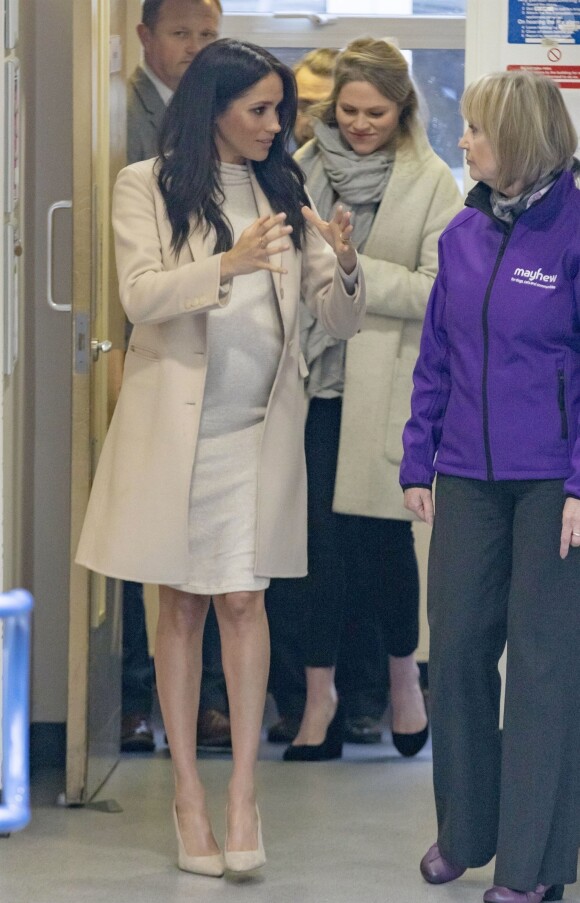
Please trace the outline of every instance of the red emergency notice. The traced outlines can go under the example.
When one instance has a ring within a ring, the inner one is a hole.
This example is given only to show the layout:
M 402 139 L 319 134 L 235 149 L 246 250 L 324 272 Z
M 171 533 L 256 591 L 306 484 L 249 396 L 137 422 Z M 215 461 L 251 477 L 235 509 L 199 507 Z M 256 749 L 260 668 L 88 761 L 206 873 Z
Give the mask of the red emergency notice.
M 514 64 L 507 67 L 508 70 L 516 70 L 525 69 L 550 78 L 556 82 L 561 89 L 580 89 L 580 66 L 570 65 L 543 65 L 541 64 L 521 65 Z

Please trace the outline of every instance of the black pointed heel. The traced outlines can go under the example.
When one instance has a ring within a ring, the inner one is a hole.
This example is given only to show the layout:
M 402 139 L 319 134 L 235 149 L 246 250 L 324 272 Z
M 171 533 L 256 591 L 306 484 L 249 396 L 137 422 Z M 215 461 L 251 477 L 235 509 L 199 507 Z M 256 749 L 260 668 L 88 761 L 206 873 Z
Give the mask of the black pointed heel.
M 343 746 L 345 721 L 344 711 L 340 702 L 339 702 L 334 716 L 328 727 L 325 739 L 320 745 L 289 745 L 283 755 L 284 761 L 303 761 L 307 762 L 322 761 L 341 758 Z
M 429 724 L 427 723 L 426 727 L 420 731 L 410 734 L 405 734 L 392 732 L 393 745 L 402 756 L 407 757 L 414 757 L 425 745 L 429 735 Z

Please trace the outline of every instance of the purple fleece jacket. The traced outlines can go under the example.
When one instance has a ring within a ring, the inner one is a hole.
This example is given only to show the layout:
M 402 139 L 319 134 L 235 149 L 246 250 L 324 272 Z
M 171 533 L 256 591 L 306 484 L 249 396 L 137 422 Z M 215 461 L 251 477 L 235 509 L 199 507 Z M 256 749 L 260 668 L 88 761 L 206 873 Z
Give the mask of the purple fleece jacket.
M 401 486 L 430 486 L 436 472 L 482 480 L 565 479 L 565 493 L 580 498 L 580 197 L 571 172 L 564 172 L 546 194 L 509 227 L 494 217 L 489 201 L 489 189 L 480 182 L 467 197 L 467 207 L 454 218 L 439 239 L 439 273 L 432 290 L 423 328 L 420 352 L 414 374 L 412 413 L 403 433 L 404 454 L 400 474 Z

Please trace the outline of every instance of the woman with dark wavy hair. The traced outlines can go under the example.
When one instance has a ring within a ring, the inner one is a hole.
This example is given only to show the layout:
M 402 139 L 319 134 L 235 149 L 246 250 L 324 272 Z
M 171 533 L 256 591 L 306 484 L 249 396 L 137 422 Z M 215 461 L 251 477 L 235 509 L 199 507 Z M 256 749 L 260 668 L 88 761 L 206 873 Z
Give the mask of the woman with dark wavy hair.
M 220 39 L 200 52 L 185 74 L 169 108 L 161 139 L 160 158 L 130 165 L 120 173 L 114 193 L 113 216 L 121 300 L 133 326 L 121 392 L 95 477 L 77 560 L 91 569 L 119 578 L 160 584 L 160 607 L 155 652 L 157 686 L 174 769 L 175 797 L 173 809 L 180 869 L 208 875 L 249 871 L 266 863 L 255 791 L 255 771 L 269 667 L 269 637 L 263 595 L 271 577 L 299 576 L 306 573 L 306 477 L 303 445 L 305 364 L 299 348 L 298 312 L 300 296 L 333 336 L 348 338 L 356 332 L 364 312 L 364 285 L 351 239 L 350 215 L 343 207 L 325 222 L 311 209 L 300 170 L 284 149 L 297 112 L 293 73 L 266 51 L 249 43 Z M 224 854 L 214 836 L 195 759 L 203 627 L 212 596 L 219 624 L 232 730 L 233 770 L 229 787 Z
M 166 115 L 160 138 L 160 155 L 162 163 L 159 175 L 159 185 L 165 201 L 173 232 L 174 247 L 179 252 L 190 231 L 189 217 L 193 214 L 197 225 L 208 231 L 212 226 L 216 231 L 216 252 L 228 250 L 231 243 L 231 230 L 222 209 L 224 194 L 220 150 L 221 133 L 216 121 L 229 107 L 233 99 L 241 96 L 263 78 L 269 76 L 280 80 L 281 98 L 276 110 L 278 120 L 275 133 L 268 133 L 252 166 L 256 179 L 275 213 L 286 212 L 286 224 L 292 228 L 294 246 L 299 250 L 305 227 L 301 206 L 311 206 L 305 192 L 302 171 L 286 150 L 296 116 L 297 100 L 295 79 L 291 70 L 262 48 L 223 39 L 212 44 L 211 61 L 205 52 L 192 62 Z M 263 116 L 262 109 L 257 109 L 256 118 Z

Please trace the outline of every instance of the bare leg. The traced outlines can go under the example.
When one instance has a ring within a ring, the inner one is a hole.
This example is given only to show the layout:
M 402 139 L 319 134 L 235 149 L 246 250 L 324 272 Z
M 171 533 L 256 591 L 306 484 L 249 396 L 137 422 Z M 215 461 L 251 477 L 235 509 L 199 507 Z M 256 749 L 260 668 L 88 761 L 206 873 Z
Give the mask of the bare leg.
M 232 737 L 233 769 L 228 790 L 228 851 L 254 851 L 258 844 L 255 781 L 255 774 L 264 710 L 270 659 L 269 632 L 262 591 L 240 591 L 213 597 L 220 631 L 223 665 L 228 694 Z
M 299 731 L 292 745 L 317 745 L 324 742 L 328 727 L 334 716 L 338 702 L 338 697 L 334 681 L 335 673 L 335 667 L 305 667 L 307 692 L 305 709 Z
M 196 736 L 201 676 L 203 628 L 209 605 L 209 598 L 179 591 L 166 586 L 159 586 L 160 602 L 155 651 L 156 681 L 163 719 L 171 751 L 175 785 L 175 799 L 180 829 L 186 851 L 190 856 L 207 856 L 219 853 L 219 847 L 214 837 L 205 803 L 205 794 L 198 772 L 196 758 Z
M 427 718 L 424 700 L 419 681 L 419 669 L 416 662 L 414 653 L 403 657 L 389 656 L 390 694 L 391 716 L 391 728 L 394 733 L 411 734 L 423 730 L 427 724 Z

